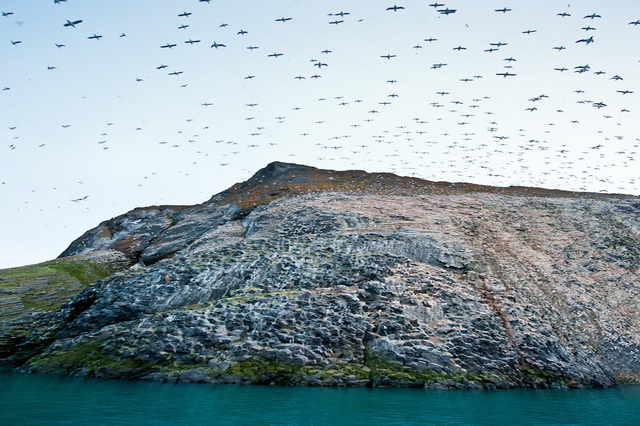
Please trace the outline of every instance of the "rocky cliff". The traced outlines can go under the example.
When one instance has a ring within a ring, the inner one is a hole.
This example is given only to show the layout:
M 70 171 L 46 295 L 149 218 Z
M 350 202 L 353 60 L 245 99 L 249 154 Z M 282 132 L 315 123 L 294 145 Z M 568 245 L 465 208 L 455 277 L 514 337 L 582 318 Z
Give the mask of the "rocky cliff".
M 274 162 L 249 179 L 196 206 L 166 206 L 142 208 L 104 222 L 75 241 L 54 264 L 102 260 L 103 265 L 117 264 L 116 272 L 75 291 L 61 306 L 28 308 L 5 318 L 0 329 L 0 359 L 26 371 L 57 372 L 87 376 L 197 382 L 359 386 L 496 387 L 563 387 L 604 386 L 640 381 L 640 198 L 564 192 L 531 188 L 496 188 L 465 184 L 452 184 L 357 171 L 338 172 Z M 17 292 L 15 278 L 0 270 L 0 290 Z

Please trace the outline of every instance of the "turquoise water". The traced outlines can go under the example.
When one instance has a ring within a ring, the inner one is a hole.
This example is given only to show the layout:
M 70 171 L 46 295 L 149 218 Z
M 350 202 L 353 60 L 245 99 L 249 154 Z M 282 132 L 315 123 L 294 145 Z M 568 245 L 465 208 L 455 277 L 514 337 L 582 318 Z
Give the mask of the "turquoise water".
M 44 424 L 49 425 L 78 424 L 143 425 L 147 424 L 196 425 L 262 424 L 279 425 L 298 424 L 321 425 L 421 424 L 492 425 L 561 424 L 584 425 L 640 425 L 640 387 L 625 387 L 610 389 L 563 390 L 440 391 L 436 390 L 392 389 L 303 388 L 225 385 L 173 384 L 73 378 L 55 376 L 14 374 L 8 371 L 0 371 L 0 425 Z

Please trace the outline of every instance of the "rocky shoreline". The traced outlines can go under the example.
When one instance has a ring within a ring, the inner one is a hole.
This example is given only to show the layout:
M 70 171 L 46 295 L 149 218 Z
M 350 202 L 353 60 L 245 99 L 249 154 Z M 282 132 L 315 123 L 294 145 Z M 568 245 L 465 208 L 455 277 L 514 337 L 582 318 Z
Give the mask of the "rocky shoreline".
M 142 208 L 100 224 L 71 245 L 62 261 L 100 254 L 129 259 L 129 265 L 83 289 L 57 309 L 30 311 L 0 324 L 0 361 L 26 371 L 162 381 L 330 386 L 391 386 L 445 388 L 571 387 L 609 386 L 640 381 L 640 200 L 634 197 L 589 197 L 584 194 L 510 195 L 488 190 L 444 192 L 428 182 L 376 187 L 382 178 L 359 172 L 329 172 L 321 182 L 318 169 L 277 163 L 259 171 L 253 179 L 198 206 Z M 318 189 L 339 179 L 360 182 L 369 178 L 366 189 Z

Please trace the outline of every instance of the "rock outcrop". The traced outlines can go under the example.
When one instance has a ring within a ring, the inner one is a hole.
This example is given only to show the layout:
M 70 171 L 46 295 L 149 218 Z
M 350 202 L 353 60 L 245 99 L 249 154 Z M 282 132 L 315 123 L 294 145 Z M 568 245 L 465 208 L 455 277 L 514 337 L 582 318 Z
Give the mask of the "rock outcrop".
M 607 386 L 640 380 L 640 198 L 526 188 L 496 188 L 465 184 L 452 184 L 357 171 L 339 172 L 274 162 L 248 180 L 197 206 L 164 206 L 139 209 L 102 223 L 71 244 L 62 260 L 114 252 L 130 266 L 92 284 L 55 310 L 27 312 L 0 325 L 0 358 L 25 370 L 92 376 L 195 382 L 284 384 L 293 385 L 472 387 L 562 387 Z

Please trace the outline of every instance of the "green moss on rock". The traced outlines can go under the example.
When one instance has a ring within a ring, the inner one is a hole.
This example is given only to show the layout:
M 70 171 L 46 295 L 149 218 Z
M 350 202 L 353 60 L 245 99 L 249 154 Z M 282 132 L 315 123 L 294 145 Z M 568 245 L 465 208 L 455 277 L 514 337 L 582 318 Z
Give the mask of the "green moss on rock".
M 66 258 L 22 267 L 0 270 L 0 323 L 16 318 L 28 312 L 40 312 L 58 309 L 65 301 L 93 283 L 129 266 L 128 264 L 120 262 L 110 262 L 106 263 L 79 258 Z
M 59 373 L 97 377 L 126 378 L 139 378 L 143 376 L 161 370 L 160 366 L 147 363 L 133 357 L 124 359 L 107 353 L 102 349 L 103 341 L 91 341 L 74 345 L 66 349 L 51 350 L 44 354 L 31 359 L 27 367 L 39 372 L 52 373 Z
M 463 387 L 491 387 L 504 386 L 508 381 L 506 377 L 495 373 L 477 373 L 461 372 L 446 373 L 430 369 L 417 371 L 390 360 L 385 360 L 376 355 L 368 354 L 363 363 L 337 363 L 325 366 L 298 366 L 278 361 L 252 357 L 233 363 L 224 370 L 223 381 L 240 383 L 261 384 L 334 386 L 387 387 L 450 387 L 454 388 Z

